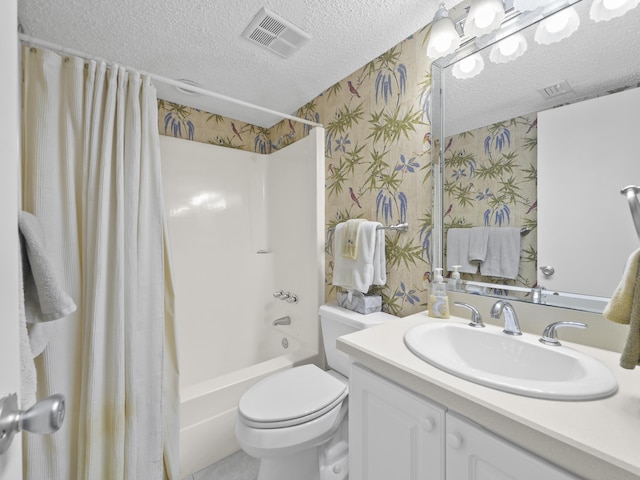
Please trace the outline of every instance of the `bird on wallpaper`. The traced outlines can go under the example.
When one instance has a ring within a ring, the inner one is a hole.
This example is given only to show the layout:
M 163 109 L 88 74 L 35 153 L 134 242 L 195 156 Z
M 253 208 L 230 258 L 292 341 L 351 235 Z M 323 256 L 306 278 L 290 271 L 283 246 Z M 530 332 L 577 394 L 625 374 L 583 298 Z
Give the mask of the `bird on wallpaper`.
M 427 144 L 431 145 L 431 132 L 426 132 L 423 139 L 423 143 L 429 143 Z
M 445 148 L 445 151 L 449 150 L 450 146 L 451 147 L 453 141 L 453 137 L 452 139 L 451 137 L 448 143 Z
M 234 134 L 242 141 L 242 139 L 239 132 L 238 131 L 234 123 L 232 121 L 231 123 L 231 127 Z
M 356 196 L 354 191 L 353 191 L 352 187 L 349 187 L 349 190 L 352 201 L 360 208 L 362 208 L 357 196 Z
M 292 123 L 291 119 L 288 119 L 288 122 L 290 130 L 290 135 L 295 135 L 295 129 Z
M 526 132 L 527 135 L 531 130 L 537 126 L 537 117 L 531 124 Z
M 360 97 L 360 95 L 357 89 L 353 85 L 351 81 L 347 81 L 350 93 L 357 96 L 359 99 Z
M 334 167 L 332 163 L 331 162 L 328 166 L 328 168 L 331 174 L 331 177 L 335 177 L 335 171 Z
M 532 210 L 537 209 L 537 199 L 529 208 L 525 214 L 525 215 L 530 213 Z
M 447 210 L 444 214 L 445 217 L 450 214 L 452 210 L 453 204 L 450 204 L 450 205 Z
M 423 285 L 430 284 L 431 282 L 431 272 L 427 271 L 423 273 Z

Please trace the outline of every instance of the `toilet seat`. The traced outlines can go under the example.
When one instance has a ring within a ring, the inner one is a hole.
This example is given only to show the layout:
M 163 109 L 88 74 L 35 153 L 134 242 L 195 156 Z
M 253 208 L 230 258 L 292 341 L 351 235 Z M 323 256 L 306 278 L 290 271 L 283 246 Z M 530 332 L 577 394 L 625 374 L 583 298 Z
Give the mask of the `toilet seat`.
M 294 426 L 309 422 L 323 415 L 341 403 L 348 394 L 348 388 L 346 384 L 314 365 L 308 364 L 283 371 L 264 379 L 249 389 L 240 400 L 238 410 L 243 423 L 254 428 L 268 429 Z

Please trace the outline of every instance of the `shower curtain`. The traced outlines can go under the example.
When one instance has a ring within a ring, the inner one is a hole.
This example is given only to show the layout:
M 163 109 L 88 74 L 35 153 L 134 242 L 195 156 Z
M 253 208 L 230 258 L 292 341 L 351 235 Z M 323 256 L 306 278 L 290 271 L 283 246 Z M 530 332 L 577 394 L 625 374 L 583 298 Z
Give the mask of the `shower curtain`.
M 37 337 L 48 340 L 43 352 L 36 357 L 39 399 L 56 392 L 65 394 L 68 412 L 60 432 L 49 436 L 24 434 L 24 479 L 149 480 L 178 477 L 178 396 L 172 285 L 167 257 L 155 91 L 148 78 L 114 65 L 62 56 L 46 50 L 23 47 L 23 209 L 36 215 L 43 226 L 48 254 L 65 288 L 79 307 L 70 317 L 38 325 Z

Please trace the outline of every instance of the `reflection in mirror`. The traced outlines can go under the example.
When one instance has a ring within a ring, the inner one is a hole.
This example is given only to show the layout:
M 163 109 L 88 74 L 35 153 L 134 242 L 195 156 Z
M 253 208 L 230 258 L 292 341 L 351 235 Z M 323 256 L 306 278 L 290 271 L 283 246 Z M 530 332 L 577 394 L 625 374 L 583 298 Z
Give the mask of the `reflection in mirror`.
M 600 312 L 620 279 L 626 259 L 639 245 L 626 199 L 619 191 L 629 184 L 640 184 L 640 162 L 637 157 L 637 136 L 628 132 L 640 132 L 640 64 L 637 58 L 640 51 L 640 7 L 606 20 L 593 20 L 603 18 L 601 1 L 576 0 L 547 4 L 544 12 L 509 12 L 499 32 L 463 42 L 457 54 L 434 61 L 432 68 L 434 91 L 442 93 L 434 99 L 433 137 L 440 140 L 439 153 L 445 164 L 434 158 L 434 179 L 439 182 L 434 191 L 434 219 L 439 209 L 442 221 L 433 225 L 440 238 L 435 244 L 434 259 L 448 271 L 459 264 L 466 291 Z M 608 126 L 613 114 L 579 113 L 588 124 L 577 127 L 578 123 L 563 115 L 593 104 L 598 108 L 618 95 L 628 95 L 618 108 L 630 113 L 637 125 L 614 127 L 605 135 L 603 128 Z M 554 270 L 554 256 L 546 256 L 547 246 L 566 246 Z M 631 153 L 613 153 L 612 147 L 626 142 Z M 552 227 L 546 227 L 551 211 L 557 217 Z M 554 138 L 565 139 L 562 155 Z M 566 162 L 575 152 L 580 152 L 570 168 Z M 487 241 L 499 229 L 503 239 Z M 485 255 L 469 261 L 469 244 L 473 255 Z M 496 255 L 505 265 L 491 264 Z M 546 199 L 547 191 L 555 192 L 555 198 Z M 629 162 L 613 167 L 613 160 Z M 563 34 L 559 25 L 564 23 L 568 29 Z M 557 180 L 553 185 L 545 178 L 549 176 Z M 540 121 L 555 127 L 541 128 Z M 574 127 L 572 133 L 558 126 Z M 539 170 L 546 172 L 543 185 Z M 540 151 L 552 152 L 541 159 Z M 583 282 L 571 283 L 572 275 Z M 515 235 L 523 229 L 528 235 Z M 513 248 L 520 252 L 514 259 Z

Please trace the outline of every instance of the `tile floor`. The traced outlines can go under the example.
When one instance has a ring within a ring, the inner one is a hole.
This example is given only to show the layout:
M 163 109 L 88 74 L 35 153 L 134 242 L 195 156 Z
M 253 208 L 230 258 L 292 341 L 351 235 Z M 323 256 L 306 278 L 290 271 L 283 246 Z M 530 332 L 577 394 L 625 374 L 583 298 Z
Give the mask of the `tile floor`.
M 244 451 L 239 451 L 200 471 L 182 480 L 256 480 L 258 475 L 259 461 L 249 456 Z

